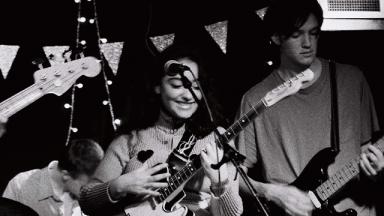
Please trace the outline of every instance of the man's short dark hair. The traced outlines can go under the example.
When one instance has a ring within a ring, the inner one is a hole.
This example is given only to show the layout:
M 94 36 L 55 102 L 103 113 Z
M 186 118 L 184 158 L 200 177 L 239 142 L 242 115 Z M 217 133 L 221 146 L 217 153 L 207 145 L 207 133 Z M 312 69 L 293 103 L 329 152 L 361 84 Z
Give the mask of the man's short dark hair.
M 104 155 L 103 150 L 98 143 L 91 139 L 73 139 L 68 146 L 66 146 L 58 162 L 58 167 L 62 170 L 66 170 L 71 176 L 75 178 L 81 174 L 85 174 L 89 176 L 92 176 L 98 165 L 102 159 Z
M 319 24 L 319 27 L 321 27 L 323 20 L 323 12 L 321 7 L 317 0 L 273 0 L 269 6 L 266 13 L 264 17 L 264 22 L 268 37 L 270 37 L 276 34 L 282 36 L 289 37 L 303 25 L 311 13 L 315 16 Z

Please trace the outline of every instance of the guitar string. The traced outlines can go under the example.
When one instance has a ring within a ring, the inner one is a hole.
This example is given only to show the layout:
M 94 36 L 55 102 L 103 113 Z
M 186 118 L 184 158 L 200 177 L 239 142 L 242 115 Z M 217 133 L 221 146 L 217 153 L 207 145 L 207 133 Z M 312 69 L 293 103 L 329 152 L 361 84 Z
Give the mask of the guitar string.
M 52 79 L 46 82 L 35 83 L 29 86 L 23 90 L 11 97 L 0 103 L 0 106 L 4 106 L 4 104 L 8 103 L 12 103 L 12 99 L 13 101 L 16 97 L 18 101 L 19 100 L 21 100 L 17 98 L 24 97 L 32 90 L 35 90 L 41 86 L 45 84 L 50 84 L 50 82 L 54 82 L 59 79 L 53 80 L 55 79 Z M 53 70 L 58 67 L 55 66 L 55 67 L 51 69 Z M 69 66 L 67 72 L 70 71 L 70 67 Z M 73 73 L 73 75 L 77 75 L 77 73 Z M 24 93 L 28 91 L 28 93 L 26 94 Z M 67 79 L 65 82 L 66 82 L 69 80 Z M 50 85 L 49 87 L 51 87 Z M 72 80 L 72 77 L 71 78 Z
M 351 161 L 345 165 L 330 178 L 320 185 L 316 190 L 319 193 L 317 194 L 321 194 L 325 197 L 321 199 L 324 201 L 330 198 L 333 194 L 353 178 L 359 173 L 359 169 L 358 171 L 357 166 L 359 160 L 360 159 L 356 158 Z M 332 184 L 332 181 L 341 180 L 336 176 L 339 175 L 343 178 L 345 182 L 338 186 L 339 185 Z M 333 191 L 329 192 L 332 188 Z M 337 188 L 333 187 L 337 185 Z M 333 179 L 337 178 L 336 179 L 336 180 Z
M 335 191 L 340 189 L 343 186 L 351 179 L 358 175 L 360 171 L 359 170 L 358 168 L 359 158 L 356 158 L 351 161 L 345 165 L 339 170 L 330 178 L 321 185 L 320 184 L 319 189 L 326 190 L 331 187 L 335 190 Z M 378 144 L 374 145 L 382 151 L 383 147 Z M 337 181 L 341 183 L 341 185 L 337 185 L 337 182 Z M 342 179 L 338 178 L 337 176 L 341 176 L 341 178 Z M 341 182 L 341 179 L 344 181 L 345 182 Z M 333 186 L 337 186 L 338 187 L 336 188 Z M 336 182 L 336 183 L 332 183 L 332 182 Z
M 250 105 L 251 109 L 237 121 L 229 127 L 223 135 L 225 136 L 226 140 L 226 142 L 229 142 L 233 136 L 228 138 L 228 136 L 235 135 L 237 134 L 236 129 L 236 125 L 240 126 L 240 130 L 244 128 L 241 123 L 247 122 L 244 123 L 250 123 L 250 119 L 253 119 L 252 114 L 256 114 L 257 117 L 260 114 L 258 110 L 256 109 L 260 108 L 264 108 L 260 105 L 264 104 L 263 101 L 265 97 L 264 97 L 254 105 Z M 292 83 L 298 80 L 299 76 L 303 76 L 302 72 L 279 85 L 270 91 L 268 92 L 272 92 L 279 89 L 287 87 L 292 86 Z M 232 134 L 228 132 L 228 131 L 232 131 Z
M 17 102 L 26 97 L 32 93 L 36 92 L 36 90 L 40 90 L 40 92 L 43 90 L 39 89 L 45 86 L 43 85 L 47 85 L 46 89 L 48 90 L 48 91 L 53 89 L 52 87 L 56 88 L 59 86 L 56 86 L 54 82 L 56 82 L 58 79 L 52 79 L 48 81 L 43 83 L 35 83 L 11 97 L 6 100 L 0 104 L 0 108 L 1 106 L 5 106 L 1 108 L 7 110 L 3 113 L 11 113 L 15 111 L 17 109 L 11 109 L 13 110 L 8 109 L 9 105 L 17 104 Z M 78 75 L 78 74 L 74 72 L 72 76 L 64 76 L 70 78 L 66 79 L 60 79 L 64 83 L 68 82 L 68 81 L 73 79 L 73 77 Z M 17 106 L 14 108 L 23 107 L 22 103 L 20 106 Z
M 188 167 L 189 164 L 193 164 L 191 162 L 189 163 L 174 175 L 170 177 L 170 182 L 171 180 L 173 184 L 175 176 L 181 176 L 182 180 L 182 182 L 177 185 L 176 184 L 176 189 L 173 189 L 172 185 L 170 185 L 166 188 L 164 189 L 163 189 L 162 188 L 160 193 L 164 196 L 164 198 L 163 200 L 177 189 L 185 180 L 191 176 L 192 176 L 192 174 L 196 173 L 198 169 L 192 167 L 192 169 L 196 169 L 194 170 L 192 170 L 189 168 Z M 182 174 L 185 174 L 187 178 L 185 179 L 182 178 Z M 171 191 L 171 193 L 169 194 L 165 194 L 167 193 L 163 190 L 169 191 Z M 187 171 L 191 172 L 189 173 L 191 174 L 187 174 Z M 168 188 L 172 189 L 171 190 L 167 189 Z
M 4 112 L 8 114 L 11 110 L 9 110 L 8 105 L 8 104 L 12 104 L 14 99 L 17 98 L 20 98 L 20 94 L 26 91 L 31 91 L 29 90 L 35 87 L 34 85 L 36 84 L 34 84 L 30 86 L 13 96 L 7 99 L 1 103 L 0 104 L 1 109 L 0 107 L 2 113 Z M 5 110 L 7 111 L 2 111 Z M 17 99 L 19 100 L 21 99 Z
M 235 134 L 236 133 L 234 129 L 233 128 L 237 127 L 234 125 L 238 124 L 239 125 L 241 129 L 243 129 L 242 125 L 239 122 L 245 118 L 246 118 L 249 123 L 250 119 L 250 116 L 254 114 L 255 114 L 259 115 L 259 111 L 257 109 L 261 104 L 265 104 L 263 102 L 263 98 L 254 105 L 250 105 L 251 109 L 243 116 L 238 121 L 231 125 L 227 131 L 230 130 Z M 281 88 L 283 88 L 291 86 L 293 82 L 298 80 L 300 75 L 301 77 L 302 75 L 302 73 L 301 73 L 297 75 L 284 82 L 273 89 L 269 92 L 272 92 Z M 230 140 L 226 135 L 227 141 L 231 141 Z M 252 116 L 251 119 L 253 119 Z
M 358 168 L 359 158 L 356 158 L 351 161 L 345 165 L 339 170 L 330 178 L 323 183 L 318 187 L 317 186 L 316 190 L 319 196 L 323 195 L 324 196 L 320 198 L 324 201 L 328 199 L 336 192 L 353 178 L 357 176 L 360 172 Z M 380 143 L 375 143 L 374 145 L 382 151 L 383 151 L 383 146 L 380 145 Z M 330 193 L 326 193 L 331 189 L 334 189 Z M 337 181 L 342 184 L 337 185 Z M 342 177 L 340 178 L 336 177 L 338 176 Z M 334 182 L 333 184 L 331 183 Z

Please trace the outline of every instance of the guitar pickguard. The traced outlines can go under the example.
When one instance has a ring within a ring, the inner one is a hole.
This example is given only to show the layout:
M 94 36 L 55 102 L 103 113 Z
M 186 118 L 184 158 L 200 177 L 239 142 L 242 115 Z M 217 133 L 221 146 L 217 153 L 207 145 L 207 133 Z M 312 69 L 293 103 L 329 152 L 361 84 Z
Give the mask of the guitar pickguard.
M 184 191 L 182 191 L 180 192 L 169 201 L 166 201 L 163 206 L 163 210 L 167 212 L 170 212 L 174 210 L 174 208 L 186 195 Z

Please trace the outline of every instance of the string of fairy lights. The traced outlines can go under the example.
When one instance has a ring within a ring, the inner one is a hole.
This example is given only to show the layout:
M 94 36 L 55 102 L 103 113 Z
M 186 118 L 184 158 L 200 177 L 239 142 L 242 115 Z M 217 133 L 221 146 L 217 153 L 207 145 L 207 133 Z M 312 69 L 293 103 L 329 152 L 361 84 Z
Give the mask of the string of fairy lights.
M 93 17 L 87 17 L 83 15 L 82 4 L 82 0 L 76 0 L 74 1 L 77 5 L 77 16 L 76 39 L 76 49 L 87 44 L 87 40 L 80 40 L 81 26 L 87 24 L 95 25 L 96 31 L 97 42 L 99 55 L 101 59 L 100 61 L 101 67 L 101 71 L 104 81 L 104 85 L 107 97 L 102 101 L 103 106 L 108 106 L 111 119 L 111 123 L 114 131 L 116 132 L 117 128 L 121 123 L 121 119 L 116 119 L 115 116 L 111 99 L 110 88 L 109 86 L 112 85 L 112 81 L 108 79 L 105 69 L 105 62 L 103 57 L 102 59 L 103 53 L 101 49 L 102 44 L 107 43 L 107 39 L 101 37 L 100 29 L 98 19 L 96 4 L 96 0 L 85 0 L 92 5 L 93 13 Z M 81 83 L 76 83 L 72 88 L 71 93 L 70 102 L 64 104 L 64 109 L 70 109 L 69 125 L 67 135 L 66 141 L 65 145 L 68 145 L 70 141 L 72 133 L 78 133 L 79 129 L 73 125 L 73 119 L 75 110 L 76 94 L 76 90 L 77 88 L 81 89 L 85 86 Z
M 107 53 L 103 53 L 103 45 L 108 45 L 108 41 L 106 38 L 102 38 L 100 30 L 98 17 L 96 4 L 96 0 L 74 0 L 75 4 L 77 4 L 77 12 L 76 43 L 76 49 L 79 49 L 79 47 L 87 45 L 87 40 L 80 40 L 81 27 L 84 25 L 94 25 L 96 30 L 97 46 L 100 58 L 101 71 L 104 81 L 104 86 L 106 93 L 106 98 L 101 101 L 103 105 L 108 107 L 111 119 L 111 124 L 115 133 L 121 124 L 121 120 L 115 117 L 113 106 L 110 93 L 110 87 L 112 84 L 112 80 L 109 80 L 106 74 L 105 67 L 105 58 L 102 57 Z M 227 31 L 227 20 L 204 26 L 207 31 L 223 52 L 226 53 Z M 82 83 L 77 83 L 72 87 L 70 101 L 64 104 L 64 109 L 70 109 L 69 125 L 68 129 L 66 142 L 65 145 L 68 145 L 72 133 L 78 133 L 79 129 L 73 124 L 73 119 L 75 111 L 76 94 L 76 90 L 85 87 Z M 154 45 L 160 52 L 173 43 L 175 35 L 173 34 L 169 34 L 149 37 Z M 82 8 L 82 2 L 92 6 L 92 13 L 88 13 L 88 15 L 84 15 L 87 11 Z M 114 64 L 112 68 L 116 72 L 118 64 Z M 151 24 L 148 22 L 148 29 Z M 119 45 L 120 50 L 121 50 L 121 45 Z M 147 33 L 149 33 L 149 28 Z

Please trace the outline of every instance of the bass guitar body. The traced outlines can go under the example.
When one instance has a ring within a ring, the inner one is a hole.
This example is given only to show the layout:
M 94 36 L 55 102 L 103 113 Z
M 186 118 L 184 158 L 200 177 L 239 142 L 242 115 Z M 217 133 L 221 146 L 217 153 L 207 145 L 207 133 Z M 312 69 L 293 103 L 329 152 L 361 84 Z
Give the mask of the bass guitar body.
M 122 214 L 116 215 L 117 216 L 142 216 L 146 215 L 157 216 L 193 216 L 194 214 L 184 206 L 178 205 L 178 201 L 182 199 L 185 195 L 183 191 L 176 195 L 180 197 L 176 197 L 169 202 L 157 203 L 154 199 L 150 198 L 151 199 L 146 199 L 145 201 L 140 203 L 127 206 Z
M 337 154 L 332 148 L 325 148 L 317 153 L 310 161 L 304 169 L 298 178 L 293 182 L 290 185 L 294 186 L 303 191 L 315 191 L 318 186 L 325 182 L 328 178 L 327 170 L 329 165 L 334 162 Z M 311 216 L 355 216 L 357 215 L 356 211 L 352 209 L 348 209 L 342 212 L 337 212 L 331 204 L 327 202 L 321 203 L 321 207 L 314 210 Z M 276 204 L 272 203 L 268 205 L 271 212 L 271 215 L 276 216 L 274 215 L 283 216 L 288 214 L 284 210 L 279 207 Z M 314 193 L 313 196 L 317 196 Z

